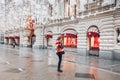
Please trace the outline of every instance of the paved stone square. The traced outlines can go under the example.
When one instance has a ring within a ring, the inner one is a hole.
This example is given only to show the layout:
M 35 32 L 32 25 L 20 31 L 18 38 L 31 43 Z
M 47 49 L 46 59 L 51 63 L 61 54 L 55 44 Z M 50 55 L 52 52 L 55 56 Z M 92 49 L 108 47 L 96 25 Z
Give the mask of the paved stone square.
M 34 49 L 22 47 L 20 48 L 13 48 L 9 46 L 9 47 L 5 45 L 0 45 L 0 80 L 120 80 L 120 61 L 116 61 L 104 59 L 99 59 L 98 57 L 92 56 L 81 56 L 76 53 L 70 51 L 66 51 L 66 53 L 63 57 L 62 67 L 63 71 L 62 73 L 57 72 L 57 66 L 58 58 L 56 55 L 54 50 L 48 49 Z

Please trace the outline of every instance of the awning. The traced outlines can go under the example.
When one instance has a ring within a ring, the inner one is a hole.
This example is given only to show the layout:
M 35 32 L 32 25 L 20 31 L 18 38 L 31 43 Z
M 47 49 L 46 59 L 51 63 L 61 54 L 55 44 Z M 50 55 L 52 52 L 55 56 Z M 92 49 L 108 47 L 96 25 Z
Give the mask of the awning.
M 14 39 L 14 36 L 9 36 L 9 39 Z
M 18 36 L 14 36 L 15 39 L 19 39 L 21 37 Z
M 93 32 L 87 32 L 87 37 L 99 37 L 99 33 Z
M 78 35 L 69 33 L 60 34 L 63 36 L 66 37 L 78 37 L 76 36 Z
M 45 38 L 52 38 L 52 35 L 49 34 L 45 34 Z
M 52 38 L 52 33 L 53 32 L 49 31 L 45 34 L 45 38 Z
M 6 36 L 5 39 L 9 39 L 10 38 Z
M 89 28 L 89 30 L 87 32 L 87 37 L 99 37 L 100 35 L 99 36 L 99 31 L 97 27 L 93 27 Z
M 5 39 L 19 39 L 21 37 L 17 36 L 6 36 Z

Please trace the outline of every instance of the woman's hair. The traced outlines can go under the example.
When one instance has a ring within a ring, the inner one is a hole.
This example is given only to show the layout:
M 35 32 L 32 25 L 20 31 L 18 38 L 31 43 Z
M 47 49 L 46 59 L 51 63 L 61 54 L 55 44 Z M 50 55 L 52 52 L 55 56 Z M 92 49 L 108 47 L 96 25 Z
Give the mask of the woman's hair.
M 63 37 L 60 36 L 56 39 L 59 40 Z

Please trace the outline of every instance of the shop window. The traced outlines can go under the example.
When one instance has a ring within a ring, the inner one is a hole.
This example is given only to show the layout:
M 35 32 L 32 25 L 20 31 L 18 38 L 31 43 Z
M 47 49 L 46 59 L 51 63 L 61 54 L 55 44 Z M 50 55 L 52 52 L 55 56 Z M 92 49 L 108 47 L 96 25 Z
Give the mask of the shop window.
M 76 49 L 77 45 L 77 35 L 71 34 L 66 34 L 65 37 L 63 33 L 62 37 L 63 35 L 64 39 L 63 37 L 64 41 L 63 42 L 65 47 L 75 47 Z
M 88 30 L 87 34 L 88 40 L 89 45 L 88 43 L 89 49 L 94 50 L 96 49 L 99 50 L 99 43 L 100 45 L 99 40 L 99 38 L 100 34 L 99 36 L 99 31 L 97 27 L 90 27 Z
M 91 42 L 90 49 L 99 49 L 99 37 L 91 37 L 91 38 L 90 42 L 91 40 L 90 44 Z

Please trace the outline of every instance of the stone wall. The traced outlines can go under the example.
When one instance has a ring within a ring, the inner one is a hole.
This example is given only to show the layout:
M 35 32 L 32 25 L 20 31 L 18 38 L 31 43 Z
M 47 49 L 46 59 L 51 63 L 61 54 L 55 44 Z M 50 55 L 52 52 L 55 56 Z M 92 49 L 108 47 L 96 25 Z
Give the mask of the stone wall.
M 78 39 L 78 44 L 77 48 L 82 48 L 87 49 L 88 47 L 87 43 L 87 39 L 86 34 L 89 27 L 93 25 L 97 26 L 100 32 L 100 50 L 110 50 L 115 49 L 112 47 L 116 46 L 114 44 L 114 37 L 115 39 L 114 32 L 114 25 L 115 27 L 114 23 L 115 24 L 114 20 L 115 20 L 113 16 L 113 14 L 109 13 L 105 13 L 107 14 L 103 14 L 96 16 L 98 15 L 82 19 L 78 19 L 78 22 L 76 23 L 69 23 L 68 25 L 68 23 L 61 26 L 48 26 L 52 28 L 51 31 L 52 29 L 53 35 L 53 43 L 56 39 L 55 34 L 61 34 L 63 30 L 70 28 L 72 28 L 76 30 L 78 34 L 77 33 Z M 54 43 L 51 44 L 54 45 Z M 57 30 L 58 29 L 60 30 Z

